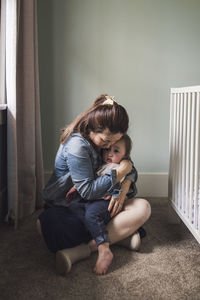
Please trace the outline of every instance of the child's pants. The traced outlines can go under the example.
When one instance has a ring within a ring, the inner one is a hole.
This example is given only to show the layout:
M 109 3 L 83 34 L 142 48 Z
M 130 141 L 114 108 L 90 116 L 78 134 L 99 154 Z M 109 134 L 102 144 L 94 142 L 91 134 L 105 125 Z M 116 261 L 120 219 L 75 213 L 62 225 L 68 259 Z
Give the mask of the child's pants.
M 82 201 L 75 203 L 72 202 L 69 207 L 73 212 L 75 214 L 83 221 L 87 229 L 88 229 L 96 243 L 97 246 L 105 242 L 109 242 L 109 238 L 108 233 L 106 226 L 108 222 L 109 222 L 111 218 L 110 213 L 108 210 L 108 206 L 110 202 L 109 200 L 105 200 L 99 199 L 101 200 L 90 201 L 86 202 Z

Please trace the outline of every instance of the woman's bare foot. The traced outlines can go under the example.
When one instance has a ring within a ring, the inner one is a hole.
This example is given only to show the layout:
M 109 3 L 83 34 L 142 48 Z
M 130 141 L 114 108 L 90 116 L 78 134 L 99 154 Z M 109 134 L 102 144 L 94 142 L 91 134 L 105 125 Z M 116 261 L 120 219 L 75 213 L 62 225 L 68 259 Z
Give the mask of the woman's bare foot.
M 113 257 L 113 255 L 109 247 L 109 244 L 107 243 L 103 243 L 98 246 L 98 252 L 99 252 L 97 261 L 94 269 L 94 273 L 96 273 L 98 275 L 105 275 L 110 264 L 111 264 Z

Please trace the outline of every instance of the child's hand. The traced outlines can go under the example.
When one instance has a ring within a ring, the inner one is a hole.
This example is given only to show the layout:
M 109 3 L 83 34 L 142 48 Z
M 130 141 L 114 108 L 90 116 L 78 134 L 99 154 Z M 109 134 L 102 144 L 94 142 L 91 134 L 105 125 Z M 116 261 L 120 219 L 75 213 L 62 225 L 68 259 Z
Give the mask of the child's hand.
M 76 194 L 77 190 L 76 192 L 76 189 L 74 185 L 68 192 L 66 195 L 66 198 L 67 202 L 70 202 Z
M 120 194 L 117 198 L 113 198 L 113 196 L 108 207 L 108 211 L 112 212 L 111 213 L 111 217 L 113 217 L 118 214 L 121 210 L 122 209 L 125 198 L 124 196 Z

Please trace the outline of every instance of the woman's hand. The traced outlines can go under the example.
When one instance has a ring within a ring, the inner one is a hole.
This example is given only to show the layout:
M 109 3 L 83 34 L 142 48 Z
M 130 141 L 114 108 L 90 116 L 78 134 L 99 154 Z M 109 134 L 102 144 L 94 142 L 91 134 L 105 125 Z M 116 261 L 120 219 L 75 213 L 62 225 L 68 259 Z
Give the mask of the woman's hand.
M 126 198 L 126 194 L 128 193 L 131 183 L 131 181 L 130 179 L 126 179 L 122 182 L 121 187 L 121 192 L 116 199 L 112 197 L 109 204 L 108 209 L 111 213 L 111 217 L 112 217 L 119 213 L 121 210 L 123 206 L 124 202 Z
M 111 197 L 113 196 L 109 195 L 103 198 L 105 200 L 111 200 Z
M 130 173 L 133 167 L 133 165 L 131 161 L 129 160 L 122 160 L 119 165 L 119 168 L 118 166 L 116 173 L 117 171 L 117 175 L 116 182 L 118 182 L 125 176 L 129 173 Z
M 125 198 L 124 196 L 120 194 L 117 198 L 113 198 L 113 196 L 111 199 L 108 207 L 108 211 L 110 211 L 111 215 L 111 217 L 113 217 L 118 214 L 121 210 L 123 206 Z

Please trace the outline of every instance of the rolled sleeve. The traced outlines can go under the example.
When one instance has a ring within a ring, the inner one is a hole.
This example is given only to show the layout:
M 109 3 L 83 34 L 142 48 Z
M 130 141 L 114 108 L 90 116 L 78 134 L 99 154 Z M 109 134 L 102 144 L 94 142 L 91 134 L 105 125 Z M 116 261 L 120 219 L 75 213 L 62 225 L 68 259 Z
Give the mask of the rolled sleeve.
M 134 167 L 131 172 L 125 176 L 125 178 L 130 180 L 130 181 L 135 183 L 137 181 L 138 175 L 137 171 Z
M 103 176 L 95 179 L 95 171 L 93 167 L 93 159 L 91 150 L 89 144 L 83 139 L 78 139 L 74 137 L 67 145 L 66 157 L 71 177 L 72 180 L 77 190 L 81 197 L 88 200 L 92 200 L 104 197 L 112 192 L 115 184 L 117 175 L 116 174 L 116 170 L 112 170 Z
M 133 167 L 132 171 L 127 175 L 126 174 L 125 179 L 127 179 L 131 181 L 130 187 L 128 192 L 127 194 L 127 198 L 129 198 L 133 197 L 137 194 L 137 190 L 136 183 L 138 176 L 137 170 Z M 119 184 L 116 184 L 113 190 L 112 195 L 113 198 L 116 198 L 121 194 L 122 190 L 121 186 L 121 182 L 117 183 Z
M 133 167 L 132 171 L 125 177 L 125 178 L 130 180 L 131 182 L 130 188 L 128 193 L 127 194 L 127 198 L 130 198 L 136 196 L 137 192 L 136 182 L 138 178 L 138 173 L 134 166 Z

